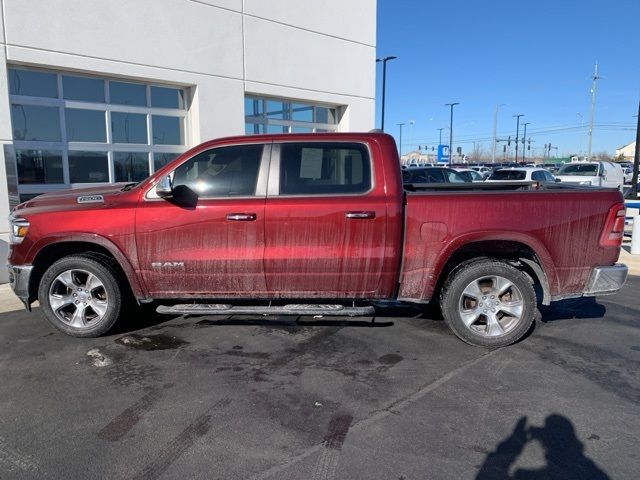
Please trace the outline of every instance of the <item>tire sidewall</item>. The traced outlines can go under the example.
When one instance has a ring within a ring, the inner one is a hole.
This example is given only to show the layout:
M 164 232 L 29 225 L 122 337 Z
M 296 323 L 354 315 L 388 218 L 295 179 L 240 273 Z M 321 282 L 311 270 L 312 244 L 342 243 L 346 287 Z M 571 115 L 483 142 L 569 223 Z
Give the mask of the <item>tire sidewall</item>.
M 78 255 L 63 258 L 52 264 L 43 275 L 38 288 L 38 300 L 47 320 L 59 330 L 69 335 L 77 337 L 96 337 L 103 334 L 113 327 L 119 318 L 122 306 L 122 293 L 116 278 L 107 265 L 93 258 Z M 53 311 L 49 302 L 49 290 L 55 278 L 63 272 L 72 269 L 80 269 L 88 271 L 100 279 L 104 286 L 108 300 L 108 306 L 104 316 L 91 327 L 81 330 L 70 326 L 59 319 Z
M 445 321 L 454 334 L 467 343 L 478 346 L 493 348 L 503 347 L 516 342 L 528 332 L 534 322 L 537 304 L 535 292 L 531 280 L 524 272 L 505 262 L 490 260 L 470 262 L 451 273 L 441 297 L 441 307 Z M 504 277 L 511 281 L 521 292 L 523 299 L 523 313 L 520 321 L 513 330 L 500 337 L 486 337 L 475 333 L 466 327 L 461 318 L 458 309 L 460 298 L 465 288 L 475 279 L 495 275 Z

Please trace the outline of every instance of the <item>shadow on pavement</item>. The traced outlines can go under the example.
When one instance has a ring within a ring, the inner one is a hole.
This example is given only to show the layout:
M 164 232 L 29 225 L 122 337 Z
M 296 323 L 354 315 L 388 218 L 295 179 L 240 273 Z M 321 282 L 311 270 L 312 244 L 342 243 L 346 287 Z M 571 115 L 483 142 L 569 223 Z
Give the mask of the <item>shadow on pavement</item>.
M 523 415 L 517 423 L 512 433 L 498 444 L 495 450 L 487 455 L 477 475 L 476 480 L 510 479 L 533 480 L 561 479 L 566 480 L 579 479 L 583 480 L 592 479 L 607 479 L 611 478 L 590 459 L 584 455 L 584 446 L 577 437 L 573 424 L 568 418 L 558 414 L 552 414 L 546 417 L 544 427 L 527 426 L 527 417 Z M 528 469 L 516 468 L 512 474 L 509 473 L 527 444 L 535 441 L 540 442 L 545 454 L 546 466 L 536 469 Z
M 540 305 L 539 309 L 542 315 L 541 321 L 546 322 L 570 319 L 575 319 L 600 318 L 604 316 L 606 312 L 606 307 L 596 301 L 596 297 L 582 297 L 578 298 L 562 300 L 557 302 L 554 302 L 549 306 Z

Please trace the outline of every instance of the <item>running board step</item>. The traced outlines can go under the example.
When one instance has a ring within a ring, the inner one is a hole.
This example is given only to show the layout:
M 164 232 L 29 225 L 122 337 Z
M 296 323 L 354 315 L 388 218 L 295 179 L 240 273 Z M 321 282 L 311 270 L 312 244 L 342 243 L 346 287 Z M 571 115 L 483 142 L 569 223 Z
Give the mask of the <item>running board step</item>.
M 238 314 L 279 315 L 324 315 L 357 316 L 368 316 L 376 314 L 373 306 L 351 307 L 335 304 L 290 304 L 282 306 L 233 306 L 229 304 L 179 304 L 171 306 L 158 306 L 156 311 L 161 314 L 200 315 L 209 315 L 213 314 L 222 315 Z

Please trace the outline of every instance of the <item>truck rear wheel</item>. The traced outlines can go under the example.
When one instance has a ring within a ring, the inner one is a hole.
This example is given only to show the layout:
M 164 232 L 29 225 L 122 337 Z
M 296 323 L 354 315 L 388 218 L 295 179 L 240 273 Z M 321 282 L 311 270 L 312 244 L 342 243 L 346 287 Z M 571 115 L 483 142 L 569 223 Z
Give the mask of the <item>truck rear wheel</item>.
M 531 281 L 527 275 L 513 266 L 505 262 L 489 259 L 469 263 L 452 272 L 443 287 L 441 298 L 441 307 L 445 321 L 454 334 L 464 341 L 473 345 L 493 348 L 506 346 L 516 342 L 526 334 L 534 322 L 536 305 L 536 295 Z
M 97 337 L 110 330 L 120 317 L 123 295 L 116 276 L 105 259 L 89 254 L 85 255 L 74 255 L 62 258 L 51 265 L 45 272 L 41 280 L 38 291 L 38 299 L 48 321 L 61 331 L 69 335 L 79 337 Z

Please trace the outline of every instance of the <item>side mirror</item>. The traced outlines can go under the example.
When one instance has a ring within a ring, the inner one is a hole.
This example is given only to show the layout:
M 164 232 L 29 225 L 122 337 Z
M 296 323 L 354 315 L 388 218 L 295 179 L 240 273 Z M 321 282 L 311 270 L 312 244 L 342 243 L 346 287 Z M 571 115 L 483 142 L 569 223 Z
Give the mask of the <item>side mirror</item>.
M 171 183 L 171 179 L 169 175 L 162 177 L 156 186 L 156 194 L 161 198 L 168 199 L 173 197 L 173 189 Z

